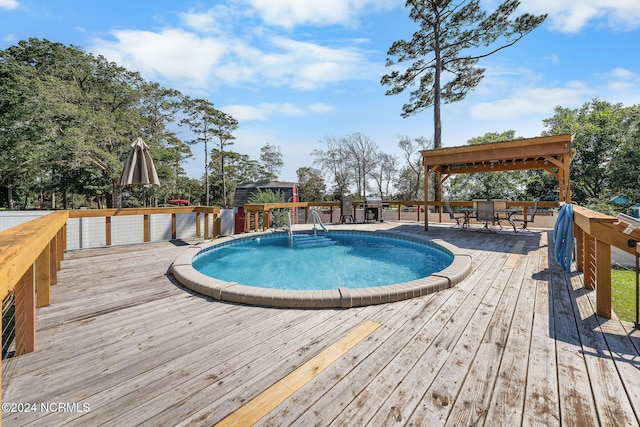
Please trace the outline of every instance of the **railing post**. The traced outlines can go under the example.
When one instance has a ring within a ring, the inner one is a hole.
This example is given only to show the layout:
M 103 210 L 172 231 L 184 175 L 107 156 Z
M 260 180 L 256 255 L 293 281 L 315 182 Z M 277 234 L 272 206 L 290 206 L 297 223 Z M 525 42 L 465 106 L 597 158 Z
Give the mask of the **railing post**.
M 211 237 L 216 237 L 220 236 L 221 232 L 221 219 L 218 215 L 214 215 L 213 222 L 213 236 Z
M 35 275 L 36 307 L 44 307 L 50 305 L 50 287 L 51 281 L 50 279 L 51 263 L 50 251 L 51 243 L 47 244 L 38 257 L 35 264 L 36 270 Z
M 58 271 L 61 269 L 61 261 L 64 260 L 64 252 L 67 246 L 67 228 L 66 223 L 59 232 L 58 230 L 58 234 L 56 239 L 57 243 L 57 254 L 56 267 Z
M 611 318 L 611 260 L 611 248 L 609 244 L 596 239 L 595 241 L 596 269 L 596 311 L 597 315 L 608 318 Z
M 172 239 L 176 239 L 177 237 L 177 215 L 176 213 L 172 213 L 171 216 L 171 233 Z
M 196 225 L 196 236 L 200 237 L 201 235 L 201 227 L 200 223 L 201 219 L 201 215 L 199 211 L 198 212 L 197 210 L 195 219 Z M 206 240 L 206 235 L 205 238 Z
M 35 317 L 36 313 L 35 306 L 35 291 L 34 266 L 32 264 L 17 283 L 15 289 L 15 344 L 17 356 L 35 351 Z
M 59 234 L 58 232 L 52 239 L 49 245 L 49 248 L 50 282 L 51 285 L 57 285 L 58 258 L 58 254 Z
M 149 239 L 149 219 L 150 215 L 148 214 L 144 214 L 143 217 L 143 231 L 144 235 L 143 236 L 143 241 L 148 243 Z
M 105 228 L 106 242 L 106 246 L 111 246 L 112 242 L 112 217 L 108 215 L 106 216 L 105 217 Z
M 575 255 L 577 271 L 582 272 L 584 271 L 584 230 L 577 226 L 574 221 L 574 235 L 576 239 L 576 255 Z

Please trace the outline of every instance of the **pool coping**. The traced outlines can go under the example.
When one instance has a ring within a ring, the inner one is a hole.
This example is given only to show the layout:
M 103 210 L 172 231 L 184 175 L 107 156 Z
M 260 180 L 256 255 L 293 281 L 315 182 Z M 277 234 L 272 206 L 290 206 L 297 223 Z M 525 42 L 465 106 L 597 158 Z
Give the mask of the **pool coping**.
M 243 285 L 235 282 L 228 282 L 208 276 L 196 270 L 192 265 L 193 258 L 204 249 L 238 239 L 252 238 L 273 234 L 279 231 L 271 231 L 223 237 L 203 244 L 191 246 L 175 259 L 171 267 L 172 274 L 182 285 L 191 290 L 218 300 L 265 307 L 294 308 L 348 308 L 387 303 L 423 296 L 455 286 L 467 277 L 471 270 L 471 256 L 453 245 L 440 239 L 430 239 L 417 235 L 380 230 L 369 233 L 392 237 L 400 236 L 421 242 L 432 242 L 451 252 L 453 256 L 453 262 L 445 269 L 426 277 L 403 283 L 366 288 L 342 288 L 330 290 L 280 290 Z M 341 231 L 354 231 L 360 232 L 364 230 L 340 228 Z

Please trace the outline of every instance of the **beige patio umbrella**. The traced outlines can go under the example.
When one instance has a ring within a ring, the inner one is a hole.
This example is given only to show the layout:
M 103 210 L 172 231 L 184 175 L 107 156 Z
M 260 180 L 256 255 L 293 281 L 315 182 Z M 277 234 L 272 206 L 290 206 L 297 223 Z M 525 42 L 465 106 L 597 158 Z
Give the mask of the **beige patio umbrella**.
M 160 184 L 154 164 L 149 152 L 149 148 L 145 142 L 139 137 L 131 144 L 129 155 L 121 175 L 117 183 L 120 189 L 128 185 L 141 185 L 145 187 L 153 185 L 160 186 Z M 118 198 L 119 205 L 121 205 L 121 199 Z
M 128 158 L 125 164 L 118 184 L 121 186 L 132 185 L 141 185 L 146 186 L 155 185 L 160 186 L 160 184 L 154 164 L 149 152 L 149 148 L 145 142 L 139 137 L 131 144 Z

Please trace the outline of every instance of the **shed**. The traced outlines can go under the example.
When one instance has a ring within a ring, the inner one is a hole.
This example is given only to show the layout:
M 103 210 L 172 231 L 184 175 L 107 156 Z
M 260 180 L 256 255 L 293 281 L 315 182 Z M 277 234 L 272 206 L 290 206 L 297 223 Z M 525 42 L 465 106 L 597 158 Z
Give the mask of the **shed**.
M 260 182 L 241 183 L 236 188 L 233 199 L 233 205 L 235 213 L 235 234 L 244 233 L 245 219 L 244 205 L 249 203 L 252 196 L 262 191 L 268 190 L 282 193 L 286 202 L 298 202 L 297 184 L 289 182 L 271 182 L 264 181 Z

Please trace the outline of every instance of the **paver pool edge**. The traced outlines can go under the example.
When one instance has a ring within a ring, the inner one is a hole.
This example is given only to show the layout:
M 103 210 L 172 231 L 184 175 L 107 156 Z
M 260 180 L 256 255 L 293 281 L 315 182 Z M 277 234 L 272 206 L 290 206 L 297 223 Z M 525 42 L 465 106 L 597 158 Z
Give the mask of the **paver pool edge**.
M 183 252 L 172 264 L 171 271 L 174 277 L 184 286 L 198 293 L 220 300 L 258 306 L 288 308 L 346 308 L 394 302 L 425 295 L 452 287 L 466 278 L 471 269 L 471 256 L 464 253 L 458 248 L 444 241 L 411 236 L 415 241 L 432 242 L 450 251 L 453 256 L 453 261 L 448 267 L 432 275 L 411 281 L 392 285 L 353 289 L 342 288 L 327 290 L 284 290 L 253 287 L 214 278 L 198 272 L 192 265 L 193 258 L 203 249 L 237 239 L 252 238 L 274 233 L 267 232 L 225 237 L 200 245 L 193 245 Z M 385 237 L 398 237 L 398 233 L 383 232 Z

